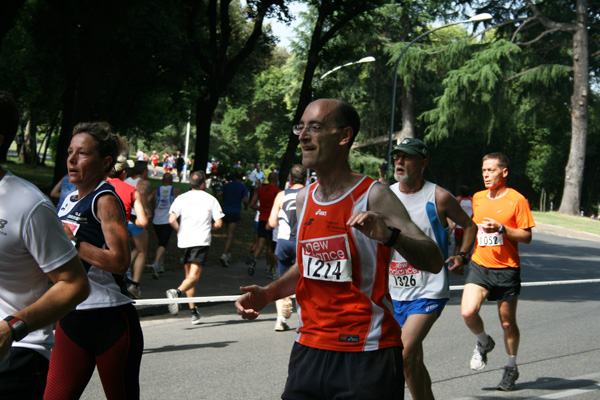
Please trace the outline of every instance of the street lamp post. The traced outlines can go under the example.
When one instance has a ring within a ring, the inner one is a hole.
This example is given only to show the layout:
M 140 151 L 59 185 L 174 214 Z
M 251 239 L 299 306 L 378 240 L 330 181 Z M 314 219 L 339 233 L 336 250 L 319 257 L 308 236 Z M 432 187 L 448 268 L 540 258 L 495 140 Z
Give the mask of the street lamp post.
M 316 91 L 322 79 L 323 79 L 330 74 L 342 68 L 353 65 L 363 63 L 376 61 L 376 59 L 375 58 L 371 56 L 367 56 L 357 61 L 347 63 L 336 67 L 328 71 L 319 77 L 313 89 L 312 97 L 314 99 Z
M 393 93 L 392 98 L 391 121 L 389 138 L 387 164 L 386 175 L 386 179 L 389 183 L 391 166 L 391 154 L 392 149 L 395 115 L 395 106 L 397 83 L 398 71 L 400 62 L 403 56 L 410 47 L 421 38 L 441 29 L 451 26 L 464 23 L 477 22 L 492 19 L 491 15 L 487 13 L 483 13 L 470 18 L 467 20 L 449 23 L 430 30 L 418 36 L 414 39 L 403 49 L 398 58 L 394 72 Z

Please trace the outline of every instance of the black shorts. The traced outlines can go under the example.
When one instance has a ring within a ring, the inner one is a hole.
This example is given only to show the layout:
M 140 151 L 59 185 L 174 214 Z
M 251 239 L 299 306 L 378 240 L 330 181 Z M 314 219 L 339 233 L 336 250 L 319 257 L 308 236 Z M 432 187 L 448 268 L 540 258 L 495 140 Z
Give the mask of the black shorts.
M 268 230 L 266 229 L 267 221 L 259 221 L 258 224 L 258 237 L 261 238 L 266 238 L 269 242 L 272 241 L 272 235 L 273 231 L 272 230 Z
M 241 213 L 226 213 L 223 219 L 223 222 L 227 224 L 230 223 L 238 223 L 241 219 Z
M 198 264 L 203 266 L 205 264 L 208 252 L 210 246 L 197 246 L 193 247 L 185 248 L 181 249 L 180 258 L 180 262 L 183 264 L 193 263 Z
M 470 260 L 469 267 L 469 271 L 467 276 L 466 283 L 471 283 L 482 287 L 488 290 L 488 294 L 487 299 L 491 301 L 496 301 L 505 302 L 513 299 L 520 294 L 521 287 L 520 268 L 486 268 Z
M 13 400 L 19 400 L 27 398 L 36 399 L 41 399 L 44 393 L 49 367 L 49 360 L 37 351 L 27 348 L 13 346 L 9 347 L 8 351 L 0 363 L 0 399 Z
M 167 247 L 169 241 L 172 233 L 173 229 L 170 224 L 153 224 L 156 235 L 157 235 L 159 246 L 166 247 Z
M 400 400 L 404 399 L 404 387 L 405 383 L 403 370 L 402 347 L 392 347 L 373 351 L 357 352 L 346 352 L 322 350 L 305 346 L 295 342 L 291 353 L 288 370 L 288 376 L 282 399 L 333 399 L 381 399 Z

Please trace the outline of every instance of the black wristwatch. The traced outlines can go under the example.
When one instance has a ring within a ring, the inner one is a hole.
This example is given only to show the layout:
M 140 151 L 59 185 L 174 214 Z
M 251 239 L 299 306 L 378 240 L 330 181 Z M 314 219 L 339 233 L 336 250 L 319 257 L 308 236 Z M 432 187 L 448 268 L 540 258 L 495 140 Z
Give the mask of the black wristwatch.
M 504 234 L 506 233 L 506 229 L 504 225 L 500 225 L 502 226 L 498 229 L 498 233 L 500 234 Z
M 398 237 L 401 232 L 401 230 L 397 228 L 390 226 L 388 226 L 388 228 L 392 233 L 392 234 L 388 241 L 384 243 L 383 244 L 388 247 L 393 247 L 396 242 Z
M 78 237 L 74 236 L 74 237 L 70 239 L 75 248 L 77 249 L 79 248 L 80 240 Z
M 463 259 L 463 265 L 467 265 L 469 262 L 470 258 L 470 254 L 465 252 L 458 252 L 457 255 L 462 257 Z
M 29 331 L 25 322 L 18 318 L 10 315 L 4 319 L 8 324 L 14 341 L 19 341 L 28 335 Z

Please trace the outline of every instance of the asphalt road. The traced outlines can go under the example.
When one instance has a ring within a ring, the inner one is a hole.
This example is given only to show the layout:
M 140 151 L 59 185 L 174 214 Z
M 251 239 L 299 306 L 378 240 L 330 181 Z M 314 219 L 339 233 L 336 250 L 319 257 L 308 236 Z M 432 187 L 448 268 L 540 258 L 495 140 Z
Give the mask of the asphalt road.
M 477 372 L 471 371 L 468 365 L 475 341 L 463 322 L 460 313 L 460 291 L 453 291 L 451 299 L 425 342 L 425 358 L 433 383 L 434 393 L 438 399 L 600 399 L 600 283 L 587 284 L 528 287 L 523 288 L 518 312 L 521 340 L 518 362 L 521 375 L 515 391 L 507 393 L 494 390 L 501 377 L 506 357 L 502 344 L 502 336 L 495 303 L 487 303 L 482 310 L 487 332 L 496 339 L 496 349 L 490 354 L 487 369 Z M 235 313 L 232 303 L 222 303 L 203 308 L 203 324 L 191 326 L 187 313 L 181 312 L 178 317 L 162 316 L 142 318 L 145 346 L 140 379 L 142 399 L 279 399 L 285 383 L 289 353 L 295 336 L 293 331 L 274 333 L 275 309 L 269 306 L 255 322 L 242 321 Z M 521 247 L 524 282 L 600 278 L 600 244 L 596 242 L 536 234 L 531 245 Z M 84 392 L 83 399 L 101 399 L 105 397 L 96 373 Z M 460 285 L 465 280 L 461 277 L 452 277 L 451 285 Z M 290 320 L 296 323 L 295 313 Z M 406 389 L 406 399 L 411 398 Z

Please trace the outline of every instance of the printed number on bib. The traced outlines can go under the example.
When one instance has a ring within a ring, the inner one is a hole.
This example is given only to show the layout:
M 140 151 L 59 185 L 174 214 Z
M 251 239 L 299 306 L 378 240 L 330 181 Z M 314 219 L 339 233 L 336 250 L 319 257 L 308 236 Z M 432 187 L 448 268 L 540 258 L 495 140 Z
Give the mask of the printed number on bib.
M 491 233 L 486 233 L 480 225 L 478 225 L 478 231 L 477 236 L 478 246 L 484 247 L 487 246 L 503 246 L 503 235 L 497 232 Z
M 408 262 L 392 261 L 389 268 L 389 279 L 392 286 L 399 288 L 406 288 L 423 287 L 423 276 L 422 272 L 412 267 Z
M 352 281 L 352 266 L 351 257 L 349 249 L 347 235 L 340 235 L 331 237 L 300 241 L 302 255 L 303 275 L 305 278 L 335 282 L 348 282 Z

